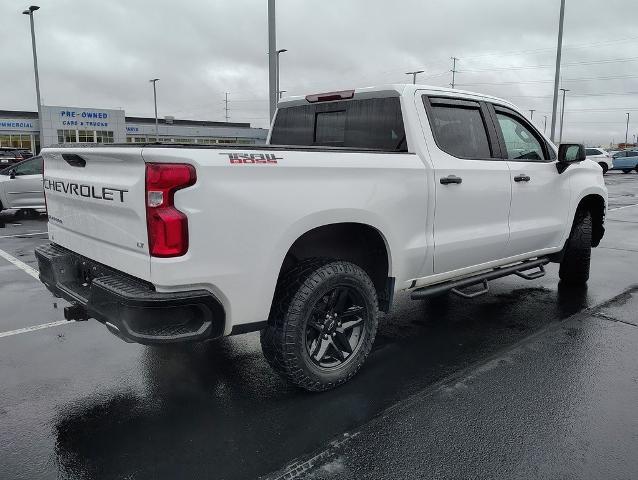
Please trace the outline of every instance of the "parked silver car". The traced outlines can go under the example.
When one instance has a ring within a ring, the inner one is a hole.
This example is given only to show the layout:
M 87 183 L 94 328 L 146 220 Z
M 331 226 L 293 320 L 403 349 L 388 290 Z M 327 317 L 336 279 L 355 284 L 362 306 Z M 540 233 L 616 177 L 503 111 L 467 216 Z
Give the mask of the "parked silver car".
M 41 156 L 36 156 L 11 166 L 0 171 L 0 211 L 7 209 L 34 209 L 45 208 L 45 203 L 43 189 L 43 160 Z

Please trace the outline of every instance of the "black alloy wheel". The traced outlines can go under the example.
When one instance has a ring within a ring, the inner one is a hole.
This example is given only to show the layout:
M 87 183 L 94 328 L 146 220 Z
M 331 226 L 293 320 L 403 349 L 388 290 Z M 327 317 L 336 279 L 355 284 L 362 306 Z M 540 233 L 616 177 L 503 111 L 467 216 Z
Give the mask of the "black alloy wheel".
M 376 289 L 366 271 L 354 264 L 346 261 L 325 259 L 309 259 L 301 262 L 283 275 L 278 283 L 267 327 L 261 333 L 260 338 L 263 352 L 268 363 L 280 374 L 293 384 L 310 391 L 324 391 L 335 387 L 347 381 L 355 375 L 364 362 L 372 347 L 376 333 L 379 313 Z
M 361 346 L 364 332 L 363 323 L 368 314 L 363 300 L 360 293 L 351 287 L 343 285 L 335 288 L 325 294 L 314 306 L 306 325 L 306 348 L 311 361 L 317 366 L 323 369 L 340 368 L 353 357 Z

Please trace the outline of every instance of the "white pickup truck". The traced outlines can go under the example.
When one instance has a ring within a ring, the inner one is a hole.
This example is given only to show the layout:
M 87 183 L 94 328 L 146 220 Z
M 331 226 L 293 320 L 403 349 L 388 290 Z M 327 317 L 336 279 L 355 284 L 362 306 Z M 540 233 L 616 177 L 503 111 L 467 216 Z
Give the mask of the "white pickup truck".
M 68 320 L 96 319 L 125 341 L 147 344 L 201 340 L 260 330 L 263 353 L 271 365 L 294 384 L 309 390 L 325 390 L 343 383 L 355 374 L 369 353 L 375 337 L 379 311 L 388 311 L 396 291 L 408 290 L 414 299 L 451 292 L 468 299 L 487 292 L 489 280 L 513 274 L 529 279 L 541 277 L 548 262 L 559 262 L 562 282 L 581 283 L 588 281 L 591 250 L 603 237 L 607 197 L 600 166 L 586 158 L 582 144 L 553 145 L 509 102 L 480 94 L 416 85 L 392 85 L 291 98 L 279 103 L 267 145 L 123 145 L 84 147 L 64 146 L 44 149 L 44 186 L 48 208 L 50 244 L 36 249 L 41 279 L 54 294 L 71 301 L 64 314 Z

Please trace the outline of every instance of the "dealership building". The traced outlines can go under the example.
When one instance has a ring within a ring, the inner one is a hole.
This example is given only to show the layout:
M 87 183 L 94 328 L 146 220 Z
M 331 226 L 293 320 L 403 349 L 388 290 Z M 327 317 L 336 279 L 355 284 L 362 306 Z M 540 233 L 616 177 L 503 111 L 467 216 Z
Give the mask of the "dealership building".
M 11 146 L 39 152 L 41 146 L 46 146 L 62 143 L 142 143 L 158 141 L 172 143 L 215 144 L 237 143 L 252 144 L 264 143 L 267 135 L 267 129 L 251 127 L 249 123 L 184 120 L 167 117 L 159 119 L 158 135 L 156 135 L 155 119 L 143 117 L 128 117 L 122 109 L 103 109 L 57 106 L 42 106 L 42 128 L 43 142 L 40 138 L 40 128 L 37 112 L 0 110 L 0 146 Z

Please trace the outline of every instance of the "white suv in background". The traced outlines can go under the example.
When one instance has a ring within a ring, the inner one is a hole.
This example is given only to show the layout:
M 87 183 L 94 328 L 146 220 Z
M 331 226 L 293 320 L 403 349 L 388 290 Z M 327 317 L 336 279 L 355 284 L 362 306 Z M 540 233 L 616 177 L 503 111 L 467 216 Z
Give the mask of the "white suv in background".
M 587 158 L 598 163 L 603 170 L 603 174 L 607 173 L 607 171 L 613 168 L 613 162 L 611 154 L 604 150 L 600 148 L 595 148 L 589 147 L 585 149 Z

